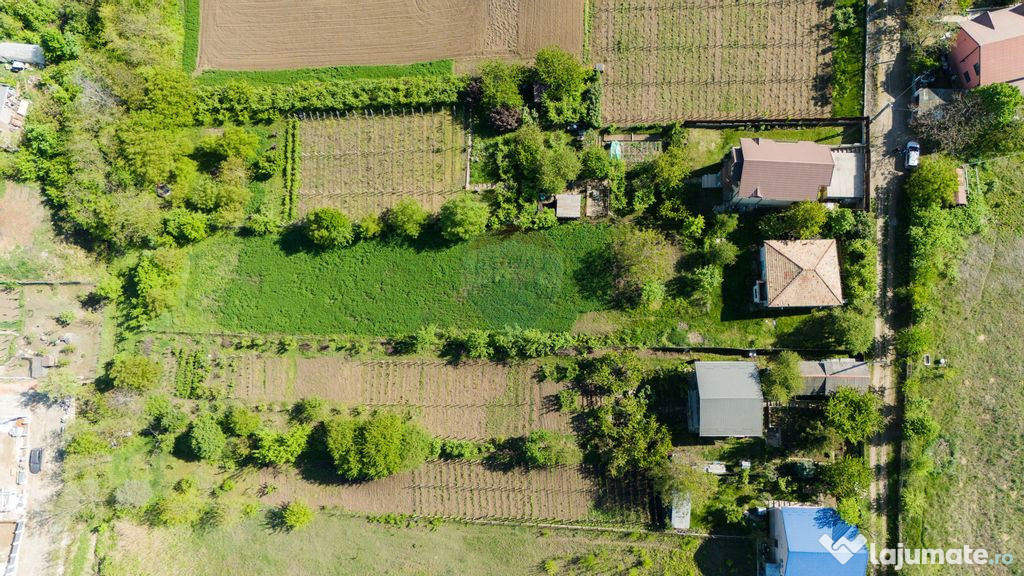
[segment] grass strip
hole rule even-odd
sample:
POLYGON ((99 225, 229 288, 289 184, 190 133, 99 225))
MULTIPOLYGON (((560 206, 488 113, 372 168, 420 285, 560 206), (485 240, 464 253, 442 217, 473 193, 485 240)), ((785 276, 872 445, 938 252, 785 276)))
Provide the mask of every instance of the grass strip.
MULTIPOLYGON (((234 81, 243 81, 259 86, 288 85, 304 81, 320 81, 398 78, 432 76, 449 76, 454 74, 454 65, 452 60, 438 60, 434 61, 404 65, 368 66, 342 66, 285 70, 255 71, 238 71, 210 70, 202 72, 198 79, 201 84, 213 86, 221 85, 234 81)), ((198 0, 186 0, 198 4, 198 0)))
POLYGON ((863 115, 864 72, 864 50, 866 34, 865 9, 865 0, 837 0, 833 17, 833 42, 834 46, 833 59, 832 117, 858 117, 863 115))
POLYGON ((184 71, 190 75, 194 73, 198 60, 200 17, 200 0, 183 0, 183 15, 184 39, 182 57, 182 66, 184 71))

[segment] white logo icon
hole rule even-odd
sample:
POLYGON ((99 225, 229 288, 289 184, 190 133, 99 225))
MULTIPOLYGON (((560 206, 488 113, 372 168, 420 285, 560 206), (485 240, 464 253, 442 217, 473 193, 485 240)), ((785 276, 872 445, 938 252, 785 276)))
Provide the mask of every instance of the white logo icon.
POLYGON ((837 540, 833 540, 828 534, 822 534, 818 541, 840 564, 844 565, 858 552, 865 546, 867 540, 861 533, 851 540, 844 535, 837 540))

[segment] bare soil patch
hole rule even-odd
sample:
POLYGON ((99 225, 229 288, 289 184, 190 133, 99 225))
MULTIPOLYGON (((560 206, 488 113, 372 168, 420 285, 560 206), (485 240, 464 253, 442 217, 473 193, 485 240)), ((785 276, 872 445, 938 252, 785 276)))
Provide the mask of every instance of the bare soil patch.
POLYGON ((384 407, 410 411, 424 428, 435 436, 468 439, 520 436, 538 428, 571 432, 568 416, 554 409, 552 399, 561 388, 560 384, 550 382, 538 383, 533 377, 534 365, 507 366, 488 362, 467 362, 455 365, 439 361, 408 360, 356 361, 331 356, 311 358, 249 355, 236 357, 225 363, 228 369, 211 377, 225 380, 214 385, 227 387, 234 397, 252 402, 293 402, 304 397, 316 396, 342 406, 384 407))
POLYGON ((24 352, 50 355, 67 362, 68 369, 81 378, 94 378, 98 376, 99 364, 101 318, 96 313, 85 310, 77 299, 91 290, 90 286, 70 285, 59 286, 41 285, 23 286, 24 295, 25 317, 21 343, 24 352), (60 326, 55 318, 64 311, 70 311, 74 319, 69 326, 60 326), (65 337, 70 338, 70 343, 60 341, 65 337))
POLYGON ((681 3, 676 0, 595 0, 594 7, 591 61, 605 64, 603 114, 606 123, 629 125, 700 119, 728 119, 828 117, 831 109, 828 85, 831 63, 831 4, 810 0, 780 2, 773 0, 742 0, 731 2, 716 0, 697 0, 681 3))
POLYGON ((574 53, 581 53, 583 37, 583 0, 306 0, 300 4, 287 0, 203 0, 201 17, 199 69, 248 70, 268 70, 346 65, 375 65, 404 64, 443 59, 477 58, 482 56, 503 57, 530 57, 541 46, 558 45, 574 53))
POLYGON ((277 473, 266 469, 254 478, 256 485, 269 482, 279 489, 263 499, 265 503, 274 505, 297 498, 313 505, 341 508, 352 512, 375 515, 388 513, 474 519, 494 518, 545 521, 580 522, 588 519, 601 490, 597 483, 573 467, 531 471, 517 470, 507 472, 492 470, 482 464, 457 461, 432 461, 414 471, 371 482, 333 485, 311 484, 291 472, 277 473))

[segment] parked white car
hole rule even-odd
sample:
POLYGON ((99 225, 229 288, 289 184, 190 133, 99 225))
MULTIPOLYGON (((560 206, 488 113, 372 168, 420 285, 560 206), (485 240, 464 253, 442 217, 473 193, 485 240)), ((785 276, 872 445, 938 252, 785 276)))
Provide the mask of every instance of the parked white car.
POLYGON ((920 145, 917 141, 911 140, 906 145, 903 152, 905 159, 905 168, 910 169, 916 168, 918 166, 920 158, 920 145))

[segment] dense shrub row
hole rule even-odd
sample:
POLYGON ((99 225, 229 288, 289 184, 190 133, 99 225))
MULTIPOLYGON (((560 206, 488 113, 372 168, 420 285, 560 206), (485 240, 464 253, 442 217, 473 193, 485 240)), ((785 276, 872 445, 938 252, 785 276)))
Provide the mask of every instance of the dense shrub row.
POLYGON ((360 109, 409 108, 456 104, 466 79, 452 76, 423 76, 396 79, 390 78, 355 80, 305 81, 285 86, 257 86, 241 81, 235 81, 215 86, 202 85, 195 88, 197 99, 196 121, 202 125, 231 123, 240 124, 271 121, 282 116, 300 112, 343 111, 360 109))
POLYGON ((291 118, 286 122, 285 143, 285 157, 284 178, 285 182, 284 213, 287 219, 294 219, 294 209, 301 183, 300 145, 298 125, 298 119, 291 118))

